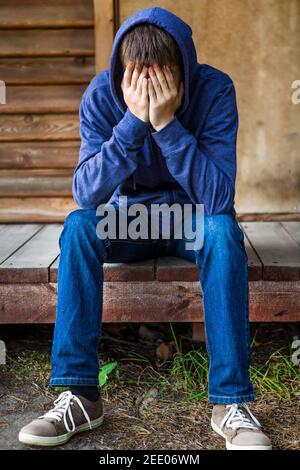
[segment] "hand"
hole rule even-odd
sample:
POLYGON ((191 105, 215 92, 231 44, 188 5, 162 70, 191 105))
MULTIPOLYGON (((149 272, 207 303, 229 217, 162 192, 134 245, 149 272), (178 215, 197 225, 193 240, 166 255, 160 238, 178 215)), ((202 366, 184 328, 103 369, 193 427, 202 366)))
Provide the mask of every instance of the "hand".
POLYGON ((124 75, 121 83, 121 87, 123 92, 124 100, 126 104, 132 113, 140 119, 146 122, 149 122, 149 104, 148 87, 146 75, 147 75, 147 67, 143 66, 142 71, 140 71, 140 66, 130 61, 127 65, 125 69, 124 75))
POLYGON ((148 91, 150 104, 149 109, 149 118, 152 125, 157 132, 168 124, 174 117, 175 112, 181 103, 184 91, 184 86, 181 80, 178 91, 171 71, 168 66, 164 66, 162 70, 156 63, 154 66, 149 68, 150 79, 148 81, 148 91))

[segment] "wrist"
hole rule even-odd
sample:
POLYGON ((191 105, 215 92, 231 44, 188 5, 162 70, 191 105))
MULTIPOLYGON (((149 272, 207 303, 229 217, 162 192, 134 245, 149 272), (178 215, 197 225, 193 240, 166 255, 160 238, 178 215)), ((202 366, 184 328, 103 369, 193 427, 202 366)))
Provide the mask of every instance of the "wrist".
POLYGON ((158 124, 153 124, 153 125, 151 124, 155 131, 157 131, 157 132, 161 130, 165 127, 173 120, 175 116, 173 115, 171 118, 166 121, 163 122, 158 124))

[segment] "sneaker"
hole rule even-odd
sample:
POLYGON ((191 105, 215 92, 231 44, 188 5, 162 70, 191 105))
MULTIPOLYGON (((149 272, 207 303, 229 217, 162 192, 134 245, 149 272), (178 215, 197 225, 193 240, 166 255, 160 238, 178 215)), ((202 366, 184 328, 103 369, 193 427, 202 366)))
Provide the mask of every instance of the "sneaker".
POLYGON ((218 404, 213 406, 211 421, 211 425, 214 431, 224 438, 226 439, 226 448, 229 450, 271 450, 272 446, 269 438, 262 432, 260 423, 258 421, 253 415, 246 404, 232 404, 228 405, 218 404))
POLYGON ((63 391, 54 402, 54 407, 44 414, 22 428, 18 437, 20 442, 30 445, 47 446, 54 446, 64 444, 75 434, 84 431, 93 429, 101 425, 103 421, 103 408, 101 394, 97 401, 90 401, 83 397, 77 395, 73 395, 71 391, 63 391))

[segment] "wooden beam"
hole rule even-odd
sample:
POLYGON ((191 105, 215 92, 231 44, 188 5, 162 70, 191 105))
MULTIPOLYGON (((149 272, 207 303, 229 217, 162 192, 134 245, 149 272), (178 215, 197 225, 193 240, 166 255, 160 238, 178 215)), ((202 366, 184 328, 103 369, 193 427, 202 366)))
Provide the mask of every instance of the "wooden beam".
MULTIPOLYGON (((203 322, 203 308, 199 282, 180 282, 175 281, 167 283, 156 281, 148 282, 104 282, 104 297, 103 322, 203 322), (181 295, 185 290, 185 297, 181 295)), ((57 284, 49 283, 26 284, 18 283, 0 285, 0 324, 11 323, 51 323, 55 321, 57 294, 57 284)), ((250 285, 250 321, 261 322, 295 322, 300 320, 300 282, 288 282, 252 281, 250 285)))
POLYGON ((0 198, 0 223, 13 223, 17 222, 32 223, 59 223, 63 222, 66 216, 73 210, 78 209, 77 205, 71 197, 52 198, 50 197, 22 197, 18 198, 9 197, 5 198, 0 198))
POLYGON ((65 84, 87 84, 94 74, 94 57, 80 56, 76 57, 36 57, 32 58, 24 57, 13 58, 7 57, 1 59, 0 64, 0 77, 8 85, 42 85, 65 84))
POLYGON ((114 38, 115 24, 116 19, 115 16, 114 0, 94 0, 94 16, 95 18, 94 23, 95 45, 95 71, 97 73, 109 67, 109 61, 114 38))

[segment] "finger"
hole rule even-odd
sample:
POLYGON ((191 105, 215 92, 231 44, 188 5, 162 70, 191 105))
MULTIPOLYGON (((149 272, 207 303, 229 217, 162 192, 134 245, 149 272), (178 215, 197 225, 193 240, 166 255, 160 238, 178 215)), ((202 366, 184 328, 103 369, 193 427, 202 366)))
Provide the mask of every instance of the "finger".
POLYGON ((137 90, 138 88, 140 92, 142 91, 142 87, 143 79, 146 78, 147 72, 147 67, 145 66, 143 66, 142 70, 139 76, 137 83, 137 90))
POLYGON ((145 100, 145 102, 148 98, 148 82, 147 78, 144 77, 142 81, 142 100, 145 100))
POLYGON ((132 74, 134 69, 134 62, 130 61, 127 65, 125 69, 125 70, 123 78, 124 82, 124 86, 125 88, 129 88, 131 83, 132 74))
POLYGON ((176 85, 175 83, 173 74, 169 66, 167 65, 165 66, 164 67, 164 72, 168 85, 169 89, 172 91, 177 91, 176 85))
POLYGON ((151 79, 148 79, 148 91, 150 99, 155 100, 156 100, 156 95, 154 87, 151 79))
POLYGON ((132 76, 131 82, 131 86, 135 91, 137 87, 137 82, 140 75, 140 66, 139 64, 135 64, 135 65, 132 76))
POLYGON ((154 64, 154 69, 159 83, 163 94, 167 94, 169 91, 169 89, 167 81, 165 76, 161 68, 156 64, 154 64))
POLYGON ((156 74, 153 68, 151 67, 149 67, 149 73, 155 92, 157 98, 158 98, 163 96, 163 92, 161 88, 160 83, 156 74))

